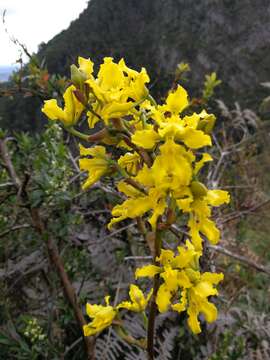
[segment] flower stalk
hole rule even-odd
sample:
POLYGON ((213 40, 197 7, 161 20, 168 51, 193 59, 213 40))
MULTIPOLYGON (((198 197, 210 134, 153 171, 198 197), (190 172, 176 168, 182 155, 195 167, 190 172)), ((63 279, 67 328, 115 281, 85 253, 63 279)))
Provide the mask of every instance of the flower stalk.
POLYGON ((150 80, 144 67, 139 72, 129 68, 122 58, 117 64, 112 58, 106 57, 100 67, 96 78, 93 73, 93 64, 91 60, 79 57, 79 67, 73 65, 72 72, 73 84, 67 88, 63 96, 64 108, 59 107, 55 99, 47 100, 42 110, 50 120, 59 120, 67 130, 81 140, 96 143, 87 149, 80 144, 80 169, 87 172, 87 177, 82 187, 87 189, 103 178, 115 176, 117 190, 121 195, 123 202, 113 207, 109 230, 119 222, 128 219, 135 219, 153 258, 153 262, 135 270, 135 277, 138 282, 141 277, 152 278, 152 288, 142 291, 138 285, 130 283, 129 294, 130 299, 111 306, 107 295, 105 299, 105 305, 87 304, 86 310, 91 322, 83 327, 86 338, 98 334, 110 326, 115 326, 119 336, 129 343, 146 349, 149 360, 155 360, 155 323, 157 314, 172 310, 181 313, 186 312, 188 326, 195 335, 201 332, 199 315, 203 314, 206 321, 210 323, 217 319, 217 307, 208 299, 218 294, 217 285, 223 278, 223 274, 207 272, 203 272, 200 266, 205 239, 215 246, 220 239, 220 231, 212 218, 212 208, 229 202, 229 194, 225 191, 217 189, 208 189, 200 180, 200 169, 213 160, 209 153, 205 149, 212 145, 211 134, 215 121, 215 116, 203 110, 198 113, 194 112, 186 90, 180 85, 175 85, 163 104, 159 105, 149 92, 146 85, 150 80), (147 333, 147 340, 136 339, 125 331, 119 321, 121 311, 129 311, 142 314, 147 333), (163 248, 168 231, 172 232, 179 238, 178 231, 175 227, 179 213, 187 222, 185 231, 176 252, 163 248), (91 135, 83 134, 74 128, 85 110, 90 131, 100 125, 100 130, 91 135))
MULTIPOLYGON (((153 281, 153 291, 152 298, 150 304, 147 333, 147 350, 148 360, 154 360, 154 346, 155 326, 155 322, 158 309, 157 308, 156 299, 159 287, 159 274, 155 274, 153 281)), ((158 264, 156 260, 160 255, 161 243, 161 236, 160 232, 157 231, 155 234, 154 249, 153 264, 157 266, 158 264)))

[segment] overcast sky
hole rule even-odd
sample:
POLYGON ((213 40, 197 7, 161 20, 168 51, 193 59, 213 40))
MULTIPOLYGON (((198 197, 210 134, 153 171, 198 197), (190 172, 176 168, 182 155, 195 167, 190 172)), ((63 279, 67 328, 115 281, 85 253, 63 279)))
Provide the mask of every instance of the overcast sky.
POLYGON ((1 17, 0 28, 0 65, 11 65, 15 64, 16 60, 19 56, 19 50, 10 41, 4 30, 4 26, 2 22, 2 14, 6 8, 6 15, 5 17, 6 25, 10 34, 15 37, 21 42, 26 45, 30 52, 36 52, 39 44, 42 42, 46 42, 62 30, 67 28, 72 20, 75 20, 78 16, 87 6, 88 0, 0 0, 0 13, 1 17))

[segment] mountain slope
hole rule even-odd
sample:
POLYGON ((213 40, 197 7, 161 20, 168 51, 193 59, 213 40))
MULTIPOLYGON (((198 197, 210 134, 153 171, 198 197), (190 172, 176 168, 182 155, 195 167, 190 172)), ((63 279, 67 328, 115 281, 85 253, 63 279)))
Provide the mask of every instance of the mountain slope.
POLYGON ((230 0, 199 0, 195 1, 177 0, 91 0, 87 8, 76 21, 72 22, 69 28, 55 37, 41 49, 40 56, 45 57, 50 71, 62 73, 68 73, 70 64, 76 61, 77 55, 89 56, 96 61, 100 61, 105 56, 113 56, 117 59, 124 57, 129 65, 136 67, 145 66, 151 74, 152 79, 159 78, 159 85, 155 85, 154 90, 159 91, 167 87, 174 71, 176 64, 181 61, 189 62, 193 71, 191 88, 196 88, 203 80, 205 74, 212 71, 217 71, 218 75, 223 81, 221 93, 231 100, 241 98, 244 103, 253 104, 260 95, 260 82, 265 81, 270 78, 270 53, 269 49, 270 29, 270 5, 269 0, 259 0, 255 1, 247 0, 238 1, 230 0))

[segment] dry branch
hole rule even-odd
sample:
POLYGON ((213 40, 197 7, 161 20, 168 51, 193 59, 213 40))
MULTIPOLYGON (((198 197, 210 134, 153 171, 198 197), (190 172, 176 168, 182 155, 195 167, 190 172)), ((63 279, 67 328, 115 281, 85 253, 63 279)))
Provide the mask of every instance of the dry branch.
MULTIPOLYGON (((41 236, 45 240, 50 260, 56 269, 59 277, 61 281, 66 298, 73 309, 78 326, 81 332, 84 325, 86 325, 86 321, 84 317, 75 291, 64 268, 64 265, 57 248, 53 240, 47 230, 43 220, 40 214, 39 209, 33 208, 29 205, 27 205, 34 227, 41 236)), ((8 152, 5 140, 1 139, 0 142, 0 155, 3 161, 5 167, 13 183, 23 200, 26 200, 26 203, 29 203, 28 195, 26 190, 27 180, 22 182, 17 175, 8 152)), ((84 337, 84 342, 87 356, 87 360, 94 360, 94 337, 84 337)))
POLYGON ((216 245, 208 245, 208 248, 212 250, 220 253, 233 258, 239 261, 245 265, 253 268, 257 270, 258 271, 263 272, 269 275, 270 275, 270 269, 269 269, 262 265, 258 264, 255 262, 247 258, 246 257, 230 251, 230 250, 224 248, 224 247, 216 245))

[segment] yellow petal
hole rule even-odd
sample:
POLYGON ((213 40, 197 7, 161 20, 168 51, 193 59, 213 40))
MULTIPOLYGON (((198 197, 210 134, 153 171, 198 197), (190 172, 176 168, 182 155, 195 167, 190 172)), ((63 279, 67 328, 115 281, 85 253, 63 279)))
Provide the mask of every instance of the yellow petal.
POLYGON ((118 164, 123 168, 127 170, 130 174, 135 175, 136 175, 138 170, 138 166, 140 162, 140 155, 136 153, 131 153, 129 152, 119 158, 118 160, 118 164))
POLYGON ((184 289, 181 293, 181 297, 180 302, 172 305, 172 309, 175 311, 179 312, 180 313, 186 310, 187 304, 187 291, 185 290, 184 289))
MULTIPOLYGON (((87 112, 88 124, 90 129, 94 128, 96 124, 100 121, 99 117, 93 114, 93 112, 89 111, 87 112)), ((95 113, 99 115, 100 115, 101 106, 100 106, 99 102, 95 102, 97 103, 92 104, 92 108, 95 113)))
POLYGON ((167 206, 167 203, 165 197, 166 196, 162 197, 164 193, 157 191, 155 190, 157 189, 151 189, 149 192, 149 197, 151 198, 152 202, 152 206, 153 212, 151 216, 148 221, 151 225, 153 231, 154 229, 155 231, 158 218, 163 214, 167 206), (157 193, 157 194, 154 193, 158 192, 157 193))
POLYGON ((108 306, 109 305, 110 297, 108 294, 106 297, 105 295, 105 304, 108 306))
POLYGON ((179 286, 185 289, 189 288, 193 285, 192 284, 190 280, 185 271, 179 271, 178 274, 177 278, 177 282, 179 286))
POLYGON ((216 285, 217 284, 224 279, 224 277, 223 273, 214 273, 206 272, 202 274, 201 279, 203 281, 209 282, 216 285))
POLYGON ((206 300, 201 303, 200 310, 204 315, 205 316, 205 320, 209 323, 216 321, 217 317, 217 309, 215 305, 206 300))
POLYGON ((107 122, 109 119, 114 118, 118 118, 127 115, 134 105, 132 102, 126 102, 122 103, 116 102, 111 102, 103 107, 100 112, 101 117, 107 122))
POLYGON ((219 190, 208 190, 207 195, 207 201, 210 205, 215 206, 219 206, 225 203, 229 203, 230 201, 230 196, 228 192, 227 191, 219 190))
POLYGON ((105 175, 107 169, 104 165, 97 162, 97 160, 93 159, 88 159, 84 158, 79 160, 79 165, 81 170, 86 170, 88 171, 88 175, 87 179, 82 186, 84 190, 90 187, 95 183, 104 175, 105 175))
POLYGON ((107 57, 104 58, 104 63, 100 65, 100 69, 98 73, 98 79, 101 86, 106 90, 108 90, 122 88, 125 80, 124 75, 121 69, 117 64, 113 62, 113 58, 107 57))
POLYGON ((202 242, 203 240, 199 232, 200 230, 199 225, 194 217, 195 216, 191 216, 188 222, 188 226, 190 230, 189 231, 189 235, 190 233, 192 243, 197 251, 201 251, 202 249, 202 242))
POLYGON ((93 318, 98 312, 102 310, 103 306, 101 305, 91 304, 87 303, 86 306, 86 312, 89 317, 93 318))
POLYGON ((152 149, 155 145, 160 139, 160 137, 158 133, 152 129, 148 129, 146 130, 140 130, 136 131, 134 135, 132 135, 132 143, 138 146, 142 147, 146 149, 152 149))
POLYGON ((147 196, 141 196, 141 197, 134 199, 128 199, 121 204, 120 205, 116 205, 112 210, 112 214, 114 218, 110 221, 109 226, 108 224, 109 229, 111 228, 113 224, 123 220, 127 218, 135 218, 142 215, 147 212, 152 208, 152 200, 147 196))
POLYGON ((193 249, 185 249, 184 247, 180 246, 176 249, 178 249, 179 255, 176 256, 173 262, 173 266, 181 269, 186 267, 192 260, 196 253, 193 246, 193 249))
POLYGON ((179 138, 179 140, 183 139, 181 137, 185 130, 181 125, 174 123, 163 123, 163 127, 159 128, 158 132, 161 138, 179 138))
POLYGON ((106 149, 102 146, 97 146, 89 148, 86 148, 80 145, 80 155, 83 156, 91 155, 94 158, 83 158, 79 160, 79 165, 81 170, 85 170, 88 171, 88 177, 86 181, 83 185, 83 190, 91 186, 100 179, 100 177, 104 175, 107 171, 108 167, 108 162, 106 158, 106 149))
POLYGON ((144 164, 143 168, 140 170, 135 178, 136 181, 147 187, 151 187, 154 186, 155 182, 155 178, 153 170, 147 167, 148 166, 144 164))
POLYGON ((83 326, 83 330, 84 336, 91 336, 95 334, 96 334, 96 330, 92 327, 90 326, 92 325, 88 324, 83 326))
POLYGON ((73 85, 72 85, 68 87, 63 95, 64 100, 65 104, 64 108, 65 116, 65 121, 63 121, 66 127, 67 126, 71 126, 76 124, 84 108, 84 107, 78 100, 74 94, 74 90, 76 90, 75 86, 73 85))
POLYGON ((136 279, 140 277, 147 277, 152 278, 157 274, 161 272, 162 270, 161 268, 155 265, 147 265, 141 268, 136 269, 135 276, 136 279))
POLYGON ((174 252, 170 250, 166 250, 162 249, 161 250, 160 256, 156 258, 156 261, 160 262, 163 266, 168 265, 173 261, 174 257, 174 252))
POLYGON ((207 298, 209 296, 217 295, 217 289, 213 287, 213 285, 209 282, 204 281, 200 281, 193 289, 196 294, 197 295, 203 298, 207 298))
MULTIPOLYGON (((204 220, 201 220, 211 215, 211 210, 206 201, 204 201, 206 200, 201 198, 197 198, 193 201, 192 206, 193 210, 199 220, 204 222, 204 220)), ((206 188, 203 186, 201 187, 199 182, 199 186, 196 186, 194 190, 196 189, 195 194, 193 192, 193 195, 199 195, 204 193, 206 188)))
POLYGON ((200 119, 200 115, 196 113, 191 114, 193 115, 187 116, 186 116, 183 118, 185 125, 191 128, 196 129, 200 119))
POLYGON ((211 244, 217 244, 220 238, 220 232, 213 221, 209 219, 204 219, 200 227, 201 232, 206 236, 211 244))
POLYGON ((131 311, 135 311, 136 313, 137 309, 137 304, 134 304, 129 301, 124 301, 122 302, 117 305, 117 309, 119 309, 123 308, 131 311))
POLYGON ((167 139, 165 143, 160 146, 160 150, 161 154, 157 156, 154 163, 152 167, 152 171, 156 187, 162 189, 165 191, 169 189, 173 190, 177 190, 182 186, 186 186, 190 183, 192 175, 192 171, 191 164, 189 160, 186 156, 186 152, 184 148, 180 145, 176 144, 172 139, 167 139))
POLYGON ((179 282, 179 272, 178 270, 174 270, 169 266, 165 266, 164 271, 161 275, 166 285, 167 289, 171 291, 171 292, 175 292, 177 290, 179 282))
POLYGON ((139 312, 144 311, 147 305, 147 301, 148 301, 144 296, 143 292, 139 289, 139 287, 133 284, 131 284, 130 287, 129 295, 131 300, 131 302, 127 301, 125 301, 121 303, 117 306, 118 310, 120 308, 125 308, 127 309, 135 312, 139 312))
POLYGON ((94 157, 96 157, 105 158, 106 154, 106 148, 102 146, 98 145, 93 147, 86 148, 80 144, 79 147, 81 157, 82 156, 86 156, 90 155, 94 157))
POLYGON ((188 105, 188 95, 186 91, 182 86, 178 85, 176 91, 170 93, 166 101, 167 106, 170 112, 171 111, 173 113, 177 113, 177 114, 183 111, 188 105))
POLYGON ((202 159, 195 163, 194 172, 195 176, 196 175, 204 165, 205 163, 213 160, 214 159, 210 156, 211 155, 207 153, 203 153, 202 159))
POLYGON ((188 320, 188 324, 191 330, 194 334, 198 334, 202 331, 201 330, 200 324, 197 317, 199 315, 195 312, 190 310, 188 320))
POLYGON ((132 302, 136 302, 140 303, 140 302, 145 300, 143 292, 139 289, 139 287, 133 284, 131 284, 130 287, 129 295, 132 302))
POLYGON ((123 180, 119 182, 117 186, 118 190, 123 193, 129 197, 134 198, 140 197, 142 194, 142 192, 138 190, 134 187, 132 185, 128 184, 123 180))
POLYGON ((130 97, 137 102, 143 99, 147 96, 149 92, 145 85, 147 82, 148 84, 150 80, 148 75, 145 69, 143 68, 139 74, 138 74, 134 80, 130 85, 130 97))
POLYGON ((156 299, 156 303, 158 307, 159 312, 162 313, 166 312, 168 309, 171 303, 171 299, 172 295, 170 291, 167 287, 166 284, 163 284, 159 287, 156 299))
POLYGON ((90 78, 93 72, 93 63, 90 59, 90 58, 87 59, 82 57, 78 57, 79 69, 85 74, 86 78, 86 79, 90 78))
POLYGON ((196 130, 191 128, 185 128, 185 130, 182 135, 178 138, 184 142, 186 146, 190 147, 192 149, 198 149, 205 146, 212 145, 211 137, 200 130, 196 130))
POLYGON ((187 197, 183 199, 180 199, 176 200, 176 202, 179 208, 184 212, 190 212, 192 210, 191 205, 193 201, 193 199, 192 195, 189 197, 187 197))
POLYGON ((58 120, 65 121, 66 118, 64 110, 60 108, 57 104, 57 103, 56 99, 52 99, 50 100, 46 100, 42 109, 42 112, 51 120, 58 120))

